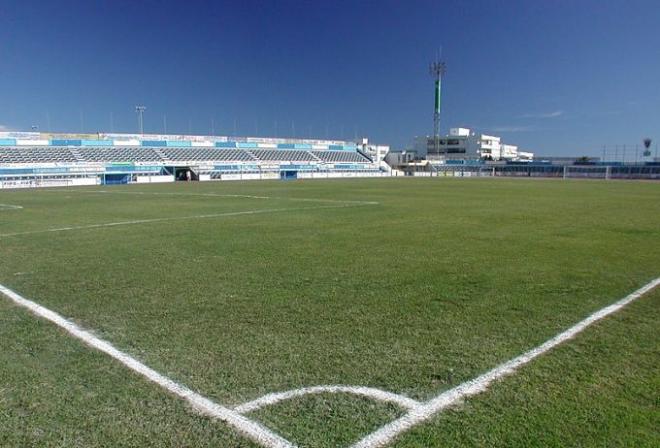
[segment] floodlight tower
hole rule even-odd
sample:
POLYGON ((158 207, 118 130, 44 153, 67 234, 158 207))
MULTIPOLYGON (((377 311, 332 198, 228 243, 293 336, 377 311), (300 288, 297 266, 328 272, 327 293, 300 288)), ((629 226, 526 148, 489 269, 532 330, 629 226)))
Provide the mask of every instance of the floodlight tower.
POLYGON ((651 152, 650 148, 652 141, 652 139, 650 138, 645 138, 643 141, 643 142, 645 149, 643 154, 646 158, 647 157, 651 156, 651 152))
POLYGON ((446 71, 446 64, 438 58, 438 59, 430 64, 430 74, 434 77, 435 83, 435 97, 434 120, 434 149, 436 153, 439 153, 439 135, 441 99, 441 86, 442 80, 446 71))
POLYGON ((144 134, 143 123, 143 114, 147 107, 140 105, 137 106, 135 106, 135 110, 137 114, 138 118, 138 121, 139 131, 142 136, 144 134))

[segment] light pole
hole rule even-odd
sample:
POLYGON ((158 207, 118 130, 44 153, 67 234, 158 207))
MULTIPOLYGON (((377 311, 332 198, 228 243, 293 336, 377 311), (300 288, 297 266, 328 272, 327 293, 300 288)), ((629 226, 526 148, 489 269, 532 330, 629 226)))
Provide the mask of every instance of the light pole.
POLYGON ((143 116, 145 109, 146 111, 146 106, 139 105, 134 107, 138 118, 138 125, 140 134, 142 135, 144 134, 143 123, 143 116))

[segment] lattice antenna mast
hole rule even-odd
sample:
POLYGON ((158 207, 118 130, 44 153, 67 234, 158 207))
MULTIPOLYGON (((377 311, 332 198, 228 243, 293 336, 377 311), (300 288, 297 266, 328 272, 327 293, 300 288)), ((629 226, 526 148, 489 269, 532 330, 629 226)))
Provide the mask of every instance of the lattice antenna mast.
POLYGON ((143 116, 145 109, 146 111, 146 106, 139 105, 134 107, 138 118, 138 125, 140 134, 142 135, 144 134, 143 121, 143 116))

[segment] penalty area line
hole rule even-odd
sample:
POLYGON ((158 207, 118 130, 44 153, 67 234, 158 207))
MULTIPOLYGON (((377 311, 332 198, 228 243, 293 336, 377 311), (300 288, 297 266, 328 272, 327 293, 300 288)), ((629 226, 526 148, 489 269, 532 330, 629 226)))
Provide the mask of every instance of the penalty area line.
MULTIPOLYGON (((100 194, 137 195, 172 196, 205 197, 232 198, 239 198, 269 200, 298 201, 303 202, 312 202, 361 205, 379 205, 378 201, 352 200, 345 200, 318 198, 308 198, 286 197, 256 195, 236 194, 206 193, 172 192, 156 192, 134 191, 87 190, 80 190, 74 192, 82 194, 100 194)), ((70 193, 70 190, 61 190, 49 190, 49 192, 65 192, 70 193)))
POLYGON ((0 211, 5 210, 14 210, 23 209, 23 206, 18 205, 6 204, 0 204, 0 211))
POLYGON ((194 408, 205 415, 216 418, 225 422, 264 447, 271 448, 296 448, 291 443, 260 424, 231 409, 220 405, 165 376, 156 371, 129 355, 121 351, 108 342, 79 327, 59 314, 32 301, 25 298, 1 284, 0 293, 7 297, 17 305, 27 309, 37 316, 50 321, 87 345, 106 354, 134 372, 165 389, 172 394, 186 401, 194 408))
POLYGON ((169 217, 145 219, 132 220, 104 223, 63 227, 39 230, 8 233, 0 234, 0 238, 38 234, 105 228, 131 225, 146 224, 164 222, 187 220, 210 219, 216 218, 249 215, 298 211, 329 209, 353 207, 373 204, 338 204, 336 205, 330 205, 306 207, 268 209, 261 209, 233 212, 175 217, 169 217))
POLYGON ((583 320, 540 345, 512 359, 473 379, 459 385, 414 408, 401 417, 382 427, 364 438, 352 446, 352 448, 372 448, 383 447, 391 442, 402 433, 417 425, 427 421, 441 411, 457 403, 464 398, 486 391, 492 383, 506 376, 513 374, 516 370, 559 345, 573 338, 591 325, 612 314, 617 312, 627 305, 660 285, 660 276, 622 299, 593 313, 583 320))

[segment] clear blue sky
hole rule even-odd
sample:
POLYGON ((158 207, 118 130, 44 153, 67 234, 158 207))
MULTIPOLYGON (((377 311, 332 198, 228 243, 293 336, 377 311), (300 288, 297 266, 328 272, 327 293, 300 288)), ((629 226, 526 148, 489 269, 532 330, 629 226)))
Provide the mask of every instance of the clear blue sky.
POLYGON ((356 133, 401 149, 415 136, 432 133, 433 86, 427 67, 441 45, 448 68, 443 91, 442 131, 461 125, 504 136, 507 141, 541 154, 598 154, 603 144, 633 144, 648 136, 660 141, 660 0, 634 1, 541 0, 537 1, 178 1, 54 1, 4 0, 0 2, 0 128, 28 130, 32 124, 51 131, 136 131, 135 104, 146 104, 145 132, 162 132, 165 114, 169 133, 210 133, 212 120, 217 135, 289 135, 318 137, 353 138, 356 133))

